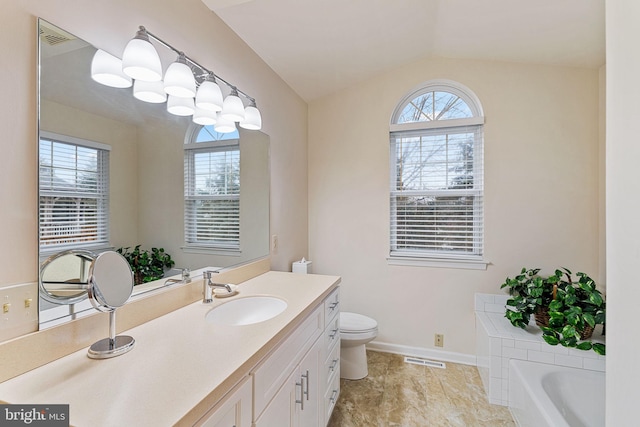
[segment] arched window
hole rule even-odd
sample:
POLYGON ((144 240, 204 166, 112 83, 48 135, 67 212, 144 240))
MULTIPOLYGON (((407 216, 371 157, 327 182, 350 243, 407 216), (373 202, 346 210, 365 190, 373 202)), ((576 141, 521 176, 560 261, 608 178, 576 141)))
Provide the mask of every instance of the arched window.
POLYGON ((187 247, 226 251, 239 251, 240 247, 240 151, 238 131, 227 133, 217 133, 212 126, 200 126, 194 124, 187 132, 184 149, 185 185, 185 242, 187 247))
POLYGON ((392 117, 390 128, 390 189, 391 223, 390 258, 430 258, 472 260, 481 260, 483 253, 483 127, 484 119, 481 104, 475 95, 467 88, 455 82, 438 80, 426 83, 403 98, 397 106, 392 117))

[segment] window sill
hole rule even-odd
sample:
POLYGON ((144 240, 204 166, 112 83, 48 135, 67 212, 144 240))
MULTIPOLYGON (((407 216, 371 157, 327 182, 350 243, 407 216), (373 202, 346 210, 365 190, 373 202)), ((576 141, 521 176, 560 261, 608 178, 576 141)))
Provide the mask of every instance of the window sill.
POLYGON ((483 260, 448 259, 434 258, 406 257, 391 256, 387 258, 388 265, 406 266, 425 267, 447 268, 458 269, 483 270, 486 270, 489 263, 483 260))
POLYGON ((191 246, 180 247, 184 253, 194 254, 218 255, 223 256, 238 257, 242 256, 242 251, 239 249, 228 249, 207 247, 191 246))

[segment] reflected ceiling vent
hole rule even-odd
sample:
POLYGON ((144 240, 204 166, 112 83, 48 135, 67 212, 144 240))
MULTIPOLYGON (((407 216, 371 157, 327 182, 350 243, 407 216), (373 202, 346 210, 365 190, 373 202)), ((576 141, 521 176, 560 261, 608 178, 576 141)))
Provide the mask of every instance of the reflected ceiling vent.
POLYGON ((41 40, 45 42, 51 46, 55 46, 68 41, 74 40, 77 38, 62 30, 58 29, 54 29, 48 26, 44 25, 40 25, 39 29, 40 35, 41 40))

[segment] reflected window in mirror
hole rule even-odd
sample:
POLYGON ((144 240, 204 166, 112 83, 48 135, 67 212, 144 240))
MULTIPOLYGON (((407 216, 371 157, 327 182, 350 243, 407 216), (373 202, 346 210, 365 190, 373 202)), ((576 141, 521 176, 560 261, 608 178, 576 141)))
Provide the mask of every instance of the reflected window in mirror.
POLYGON ((109 246, 109 146, 101 143, 41 131, 39 146, 39 240, 41 255, 74 248, 97 248, 109 246))
POLYGON ((194 126, 190 131, 185 146, 184 166, 185 170, 185 242, 187 247, 218 251, 235 252, 240 251, 240 148, 238 131, 227 133, 217 133, 212 126, 194 126))

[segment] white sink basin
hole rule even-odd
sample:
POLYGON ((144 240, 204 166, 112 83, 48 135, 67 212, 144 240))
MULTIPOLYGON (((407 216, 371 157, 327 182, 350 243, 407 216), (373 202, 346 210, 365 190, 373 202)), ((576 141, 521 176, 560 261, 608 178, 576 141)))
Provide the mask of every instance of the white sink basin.
POLYGON ((269 320, 284 311, 287 307, 287 303, 281 299, 269 296, 253 296, 233 300, 222 304, 209 311, 205 316, 205 320, 210 323, 236 326, 253 324, 269 320))

